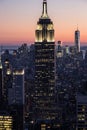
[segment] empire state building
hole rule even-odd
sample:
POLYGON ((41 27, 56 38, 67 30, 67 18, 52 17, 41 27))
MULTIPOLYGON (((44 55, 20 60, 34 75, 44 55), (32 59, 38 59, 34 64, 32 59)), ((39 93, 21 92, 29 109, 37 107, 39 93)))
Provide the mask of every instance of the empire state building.
POLYGON ((43 120, 48 119, 46 120, 55 119, 55 114, 54 110, 55 106, 54 103, 55 105, 55 68, 54 53, 55 47, 54 34, 53 23, 49 17, 47 11, 47 1, 45 0, 43 0, 43 9, 42 14, 37 23, 37 28, 35 32, 35 91, 34 95, 35 107, 35 114, 37 119, 41 119, 43 120))

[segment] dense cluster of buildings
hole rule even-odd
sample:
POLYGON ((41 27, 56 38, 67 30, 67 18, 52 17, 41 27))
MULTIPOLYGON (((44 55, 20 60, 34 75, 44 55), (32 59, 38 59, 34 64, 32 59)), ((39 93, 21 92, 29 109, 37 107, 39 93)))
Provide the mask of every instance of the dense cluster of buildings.
POLYGON ((29 46, 25 43, 16 50, 14 50, 11 54, 8 49, 1 53, 0 60, 0 130, 87 130, 87 50, 84 57, 83 52, 80 47, 80 31, 77 29, 75 32, 75 42, 74 46, 62 46, 62 42, 58 41, 57 45, 55 45, 53 23, 49 17, 47 11, 47 1, 43 0, 43 9, 42 14, 37 23, 37 28, 35 32, 35 44, 29 46))

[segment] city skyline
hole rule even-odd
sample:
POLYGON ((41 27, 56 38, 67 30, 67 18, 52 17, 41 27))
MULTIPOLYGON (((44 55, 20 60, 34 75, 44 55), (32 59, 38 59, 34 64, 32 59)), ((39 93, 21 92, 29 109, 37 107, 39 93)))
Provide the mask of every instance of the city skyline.
MULTIPOLYGON (((19 44, 24 42, 31 43, 35 42, 35 35, 36 23, 38 19, 41 15, 42 9, 41 7, 43 0, 37 0, 37 2, 33 0, 31 1, 25 0, 27 1, 21 0, 17 0, 13 1, 9 0, 8 1, 4 0, 0 0, 0 14, 1 18, 0 27, 0 44, 19 44)), ((70 43, 74 43, 74 33, 77 28, 77 23, 78 25, 78 27, 81 33, 81 42, 82 42, 86 43, 87 41, 86 35, 87 31, 87 27, 86 22, 87 24, 87 18, 85 17, 85 13, 87 10, 86 8, 87 4, 86 0, 65 0, 55 0, 55 2, 52 0, 47 0, 48 4, 48 14, 53 21, 54 22, 55 36, 55 41, 61 40, 63 42, 70 43)))

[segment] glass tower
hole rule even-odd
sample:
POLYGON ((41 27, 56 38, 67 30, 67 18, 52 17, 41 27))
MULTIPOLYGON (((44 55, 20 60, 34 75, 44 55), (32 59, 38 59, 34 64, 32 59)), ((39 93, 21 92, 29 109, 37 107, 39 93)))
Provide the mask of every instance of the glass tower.
POLYGON ((55 100, 55 67, 54 52, 55 48, 54 35, 53 23, 49 17, 47 11, 47 1, 45 0, 43 0, 43 8, 42 15, 37 23, 37 28, 35 32, 35 91, 34 95, 35 107, 35 115, 37 119, 41 119, 42 120, 46 119, 48 120, 53 119, 55 118, 55 114, 53 109, 55 108, 55 104, 54 106, 55 100))

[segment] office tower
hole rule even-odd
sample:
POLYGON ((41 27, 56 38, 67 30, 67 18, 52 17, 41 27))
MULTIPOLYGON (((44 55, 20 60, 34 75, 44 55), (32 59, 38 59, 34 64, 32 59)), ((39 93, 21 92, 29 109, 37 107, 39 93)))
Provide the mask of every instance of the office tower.
POLYGON ((54 35, 53 23, 49 17, 47 11, 47 1, 45 0, 43 0, 43 8, 42 15, 37 23, 37 28, 35 32, 35 90, 34 97, 35 109, 35 113, 36 119, 40 119, 44 120, 46 119, 50 120, 55 118, 55 111, 54 113, 53 108, 55 108, 54 101, 55 103, 55 72, 54 49, 55 48, 54 35))
POLYGON ((58 45, 57 54, 57 58, 62 57, 63 56, 62 43, 61 41, 58 41, 58 45))
POLYGON ((15 69, 13 72, 13 79, 12 88, 9 88, 9 89, 8 93, 9 91, 8 96, 8 103, 9 105, 14 104, 23 105, 24 103, 24 70, 22 69, 15 69))
POLYGON ((87 130, 87 94, 83 93, 85 94, 80 93, 82 94, 77 94, 77 110, 76 108, 77 112, 77 129, 75 130, 87 130))
POLYGON ((13 70, 13 77, 12 88, 9 88, 8 93, 8 103, 11 114, 13 117, 14 118, 15 130, 17 129, 18 130, 23 130, 24 128, 23 129, 24 125, 23 127, 24 123, 24 69, 17 69, 13 70))
MULTIPOLYGON (((2 79, 3 79, 2 69, 1 56, 0 57, 0 104, 2 104, 2 87, 3 89, 2 83, 3 83, 2 79)), ((1 108, 1 107, 0 106, 0 108, 1 108)))
POLYGON ((3 81, 3 103, 4 107, 7 107, 8 101, 8 89, 12 87, 12 68, 10 63, 8 59, 6 59, 3 66, 3 78, 4 76, 3 81))
POLYGON ((80 52, 80 32, 77 27, 77 30, 75 32, 75 42, 76 52, 80 52))

